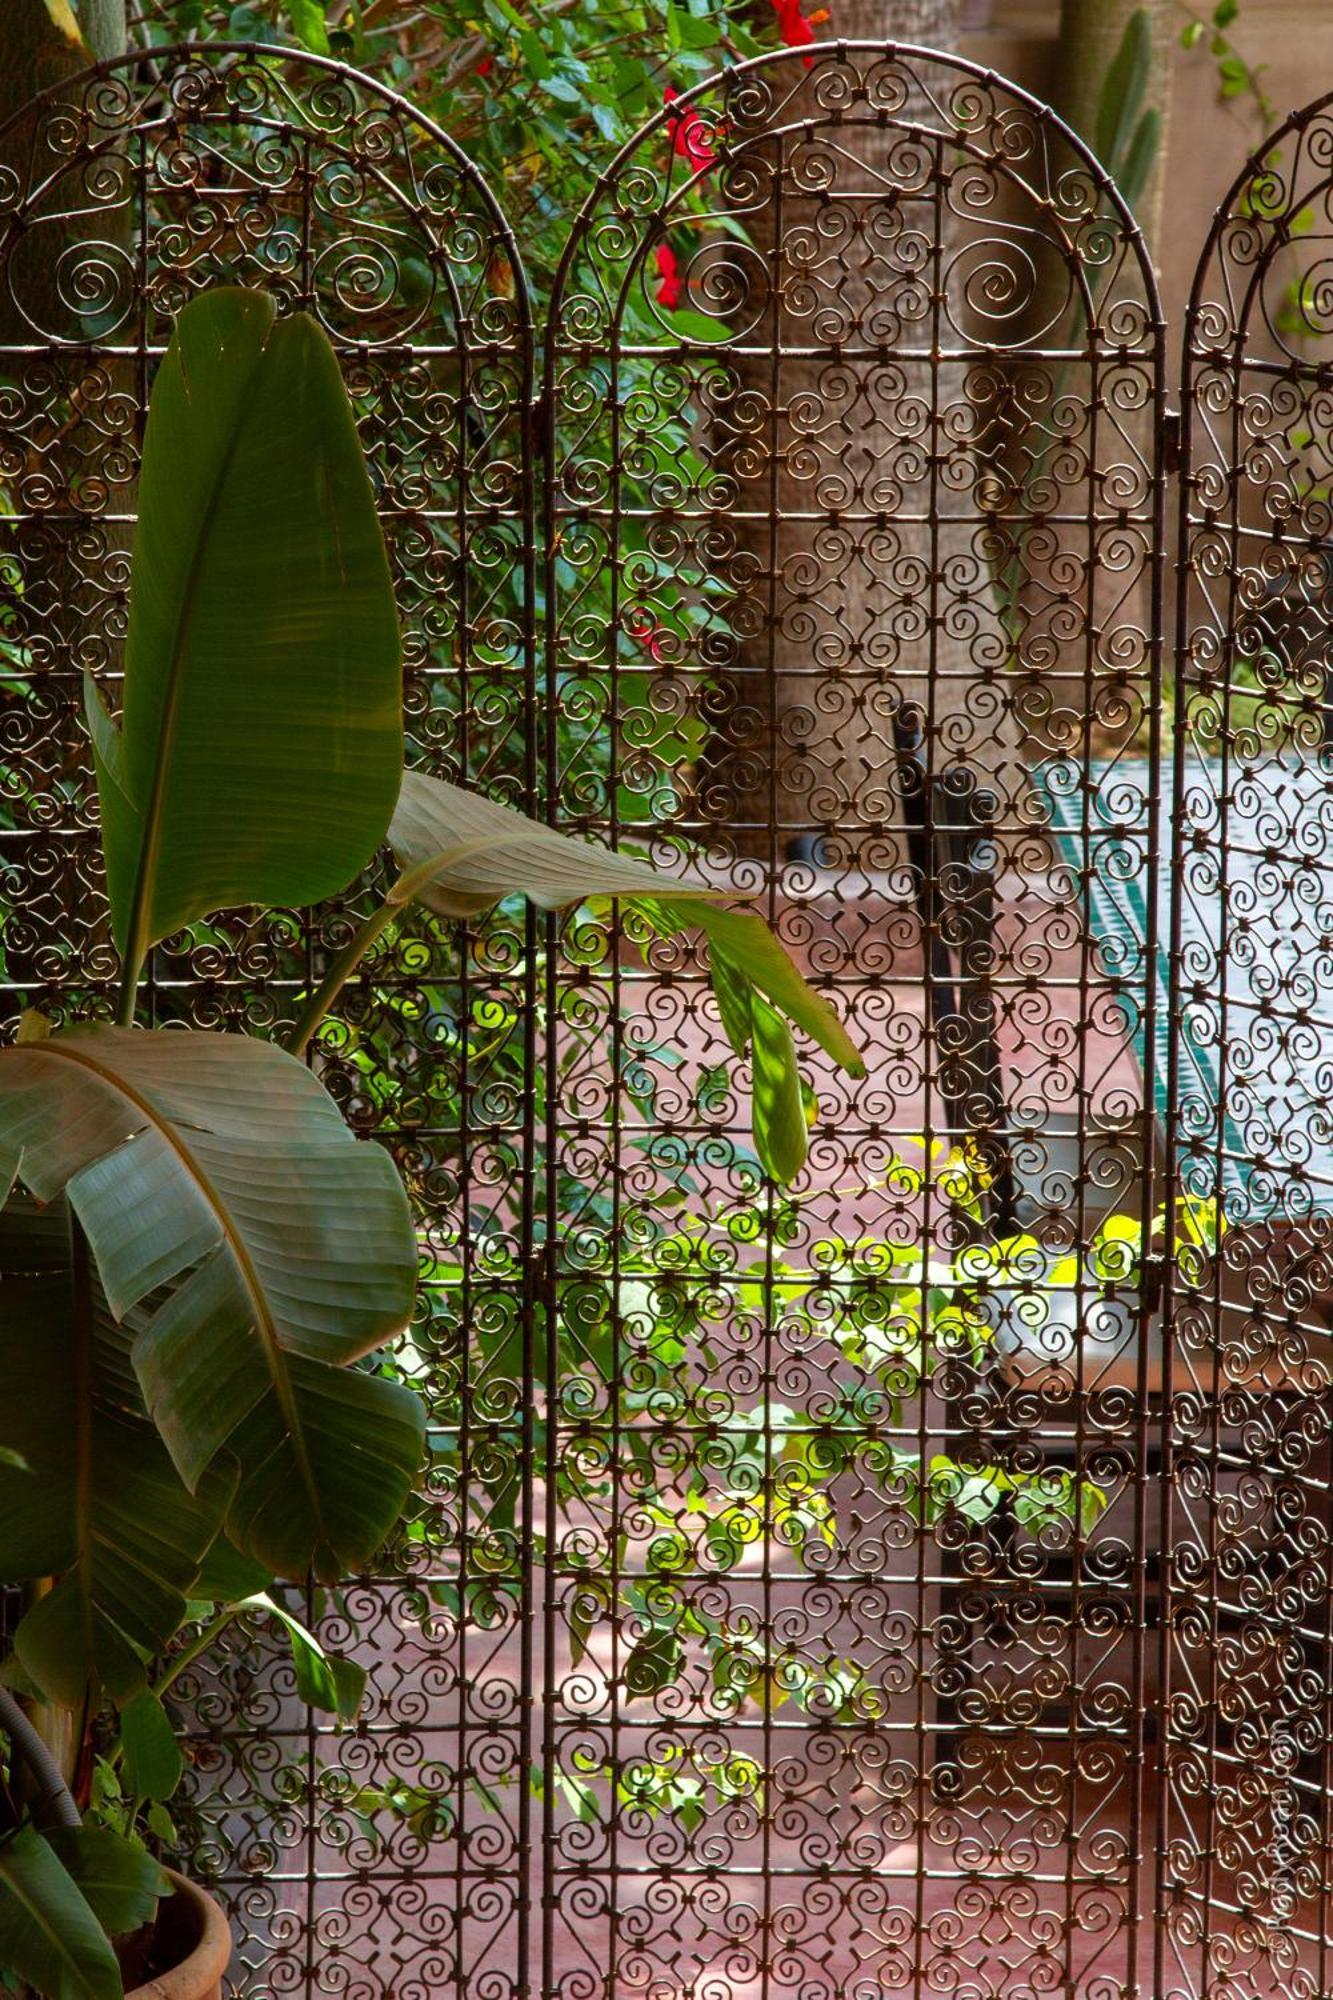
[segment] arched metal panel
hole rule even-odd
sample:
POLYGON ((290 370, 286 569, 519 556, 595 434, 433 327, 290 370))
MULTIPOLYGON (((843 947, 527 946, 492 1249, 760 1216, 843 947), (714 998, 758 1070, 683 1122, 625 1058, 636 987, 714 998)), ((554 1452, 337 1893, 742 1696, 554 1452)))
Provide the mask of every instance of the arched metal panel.
POLYGON ((790 1200, 762 1184, 745 1141, 743 1094, 696 955, 656 944, 649 976, 618 941, 552 984, 561 1087, 549 1110, 552 1314, 545 1442, 544 1991, 585 1995, 1134 1993, 1152 1954, 1151 1722, 1157 1670, 1160 1322, 1133 1243, 1154 1215, 1161 613, 1163 341, 1155 288, 1137 230, 1103 173, 1045 107, 967 64, 909 49, 841 44, 754 61, 669 102, 605 172, 574 231, 550 309, 545 362, 547 775, 558 823, 606 836, 698 842, 719 883, 757 891, 794 954, 846 1012, 870 1068, 860 1087, 816 1064, 811 1156, 790 1200))
MULTIPOLYGON (((91 667, 115 701, 141 430, 149 384, 178 309, 217 282, 257 285, 317 319, 335 345, 352 394, 389 544, 405 641, 405 716, 412 757, 523 804, 537 780, 531 575, 530 328, 526 285, 507 223, 455 143, 393 94, 343 66, 275 51, 208 46, 105 65, 38 98, 0 137, 0 563, 4 571, 1 981, 9 1006, 107 1010, 114 965, 90 827, 96 799, 79 716, 81 672, 91 667)), ((354 1734, 340 1734, 297 1704, 290 1676, 253 1637, 238 1635, 213 1667, 176 1684, 196 1714, 193 1820, 201 1869, 215 1875, 237 1921, 236 1991, 327 1991, 369 1995, 482 1991, 497 1931, 512 1961, 526 1921, 525 1822, 487 1809, 487 1794, 526 1799, 532 1726, 517 1668, 532 1610, 525 1590, 490 1587, 497 1551, 517 1578, 533 1530, 514 1502, 530 1411, 522 1388, 531 1169, 534 990, 530 939, 510 921, 461 943, 432 923, 404 924, 358 985, 320 1062, 356 1129, 394 1148, 425 1214, 421 1311, 406 1358, 434 1390, 434 1458, 420 1517, 380 1577, 356 1581, 325 1614, 335 1644, 353 1613, 372 1668, 370 1706, 354 1734), (422 1789, 416 1815, 379 1812, 373 1801, 406 1781, 422 1789), (449 1818, 452 1845, 422 1835, 449 1818)), ((226 914, 156 953, 151 992, 156 1017, 268 1031, 370 905, 373 883, 318 913, 226 914)))
POLYGON ((1330 1245, 1333 1240, 1333 1028, 1329 952, 1333 923, 1333 764, 1330 760, 1331 424, 1327 271, 1333 209, 1333 115, 1327 98, 1294 116, 1256 154, 1220 208, 1194 283, 1185 331, 1176 778, 1173 1092, 1177 1214, 1224 1219, 1220 1245, 1196 1252, 1176 1289, 1172 1392, 1173 1608, 1167 1769, 1164 1992, 1219 1999, 1325 1994, 1331 1977, 1329 1677, 1333 1676, 1329 1503, 1330 1245))

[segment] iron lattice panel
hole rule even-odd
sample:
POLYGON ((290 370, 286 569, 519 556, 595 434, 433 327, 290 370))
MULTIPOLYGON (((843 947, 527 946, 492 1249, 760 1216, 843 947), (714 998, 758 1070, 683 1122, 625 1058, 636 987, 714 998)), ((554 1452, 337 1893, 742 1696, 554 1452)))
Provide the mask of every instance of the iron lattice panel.
POLYGON ((1257 153, 1219 211, 1194 286, 1186 328, 1184 407, 1188 456, 1182 497, 1175 1017, 1180 1201, 1218 1202, 1230 1224, 1215 1257, 1200 1257, 1177 1294, 1173 1417, 1174 1650, 1169 1722, 1168 1890, 1171 1900, 1169 1990, 1201 1996, 1322 1995, 1330 1991, 1330 1626, 1329 1285, 1329 831, 1333 786, 1329 749, 1329 459, 1326 272, 1333 133, 1326 100, 1295 116, 1257 153))
MULTIPOLYGON (((1151 1060, 1150 958, 1141 942, 1098 940, 1083 869, 1152 870, 1159 791, 1154 758, 1161 336, 1151 273, 1106 181, 1042 108, 957 63, 869 46, 748 65, 667 110, 611 168, 576 226, 550 312, 544 392, 549 444, 546 665, 558 698, 547 746, 559 822, 620 837, 643 826, 697 843, 720 882, 758 888, 793 954, 841 1000, 870 1064, 863 1087, 822 1070, 810 1160, 787 1205, 757 1187, 735 1090, 692 1095, 681 1075, 722 1061, 726 1044, 691 954, 658 947, 656 979, 616 951, 606 998, 614 1035, 570 1050, 549 1170, 590 1190, 556 1262, 557 1359, 547 1381, 546 1770, 543 1840, 548 1990, 582 1995, 1130 1991, 1139 1947, 1144 1713, 1152 1681, 1143 1509, 1159 1353, 1124 1300, 1084 1285, 1077 1303, 1098 1344, 1038 1331, 1026 1367, 973 1362, 948 1318, 976 1225, 946 1186, 915 1185, 919 1144, 972 1133, 995 1178, 987 1226, 1034 1230, 1037 1261, 1086 1246, 1102 1209, 1149 1203, 1145 1098, 1129 1045, 1151 1060), (929 1388, 865 1336, 868 1291, 926 1252, 953 1269, 926 1306, 929 1388), (990 1503, 1012 1477, 1034 1492, 1105 1503, 1038 1521, 990 1503), (617 1306, 615 1345, 593 1353, 582 1329, 592 1277, 617 1306), (659 745, 690 742, 694 780, 664 792, 659 745), (654 1811, 651 1773, 683 1783, 687 1807, 654 1811), (666 1174, 685 1183, 665 1228, 653 1216, 666 1174), (611 573, 609 616, 586 615, 590 582, 611 573), (676 1315, 667 1359, 655 1286, 676 1315), (1044 831, 1052 797, 1063 802, 1059 843, 1044 831), (645 1141, 645 1100, 669 1132, 645 1141), (602 732, 558 726, 595 710, 602 732)), ((1025 1304, 1002 1302, 1000 1345, 1015 1345, 1025 1304)), ((890 1347, 916 1311, 904 1290, 888 1313, 890 1347)), ((556 976, 553 1007, 585 989, 556 976)))
MULTIPOLYGON (((261 52, 190 51, 101 70, 39 102, 0 142, 6 263, 0 306, 5 603, 5 995, 59 1013, 110 1009, 114 968, 91 827, 96 798, 79 718, 85 667, 117 693, 137 458, 149 379, 182 303, 220 280, 261 286, 321 323, 342 359, 386 530, 404 635, 406 727, 414 758, 524 804, 535 796, 527 291, 506 224, 453 142, 388 92, 337 65, 261 52)), ((525 1220, 512 1199, 530 1164, 533 970, 523 919, 460 937, 426 920, 401 926, 351 997, 338 1038, 320 1058, 325 1079, 357 1130, 392 1147, 426 1217, 420 1311, 405 1358, 431 1394, 435 1459, 420 1518, 377 1577, 356 1581, 326 1616, 335 1643, 352 1615, 373 1660, 371 1704, 356 1733, 338 1736, 298 1705, 290 1676, 250 1637, 180 1687, 198 1720, 194 1780, 198 1856, 235 1911, 237 1992, 315 1990, 330 1979, 348 1993, 433 1992, 450 1979, 470 1986, 486 1931, 511 1923, 524 1895, 515 1830, 499 1819, 428 1848, 404 1825, 382 1846, 347 1809, 354 1794, 404 1775, 466 1797, 471 1773, 515 1790, 531 1759, 528 1716, 510 1667, 521 1608, 501 1595, 461 1621, 478 1548, 528 1538, 527 1523, 498 1525, 476 1470, 514 1475, 525 1427, 520 1368, 495 1361, 525 1325, 525 1220), (488 1903, 475 1932, 442 1912, 488 1903), (483 1356, 468 1326, 496 1342, 483 1356)), ((376 882, 316 915, 230 913, 156 953, 150 991, 154 1018, 267 1032, 292 1016, 292 998, 371 906, 376 882)))
MULTIPOLYGON (((1139 236, 1106 178, 1046 108, 965 64, 906 50, 844 45, 749 63, 676 102, 612 163, 578 222, 539 328, 508 228, 467 160, 415 110, 339 65, 238 48, 105 68, 41 101, 0 140, 0 468, 4 481, 4 991, 10 1002, 105 1010, 114 970, 90 836, 91 788, 76 717, 83 668, 116 689, 139 437, 151 371, 182 300, 220 278, 265 285, 329 329, 355 399, 399 582, 412 755, 595 836, 695 847, 719 884, 756 891, 800 964, 837 998, 868 1058, 860 1085, 821 1069, 809 1164, 788 1200, 763 1182, 698 953, 578 915, 549 938, 510 912, 478 932, 404 926, 350 996, 324 1072, 359 1131, 395 1148, 422 1212, 423 1308, 402 1359, 431 1399, 436 1452, 419 1513, 383 1567, 322 1609, 332 1640, 362 1629, 374 1698, 351 1733, 309 1717, 255 1634, 193 1681, 195 1851, 236 1912, 236 1992, 757 1995, 1324 1994, 1327 1612, 1319 1117, 1276 1103, 1270 1072, 1321 1075, 1323 576, 1322 373, 1303 347, 1255 352, 1285 218, 1324 211, 1324 120, 1297 122, 1213 239, 1225 304, 1191 313, 1185 433, 1191 447, 1174 905, 1162 865, 1163 323, 1139 236), (1163 1195, 1178 1217, 1220 1195, 1234 1222, 1219 1258, 1192 1249, 1162 1335, 1159 1242, 1142 1268, 1097 1249, 1108 1214, 1151 1225, 1163 1195), (1267 759, 1291 780, 1255 837, 1235 772, 1267 759), (1167 944, 1174 944, 1171 1067, 1156 1057, 1167 944), (998 1282, 989 1246, 1019 1228, 1033 1241, 998 1282), (1239 1002, 1233 976, 1267 957, 1277 986, 1239 1002)), ((156 954, 154 1018, 270 1029, 374 893, 369 882, 337 909, 221 918, 156 954)), ((1318 335, 1323 298, 1314 280, 1295 298, 1318 335)))

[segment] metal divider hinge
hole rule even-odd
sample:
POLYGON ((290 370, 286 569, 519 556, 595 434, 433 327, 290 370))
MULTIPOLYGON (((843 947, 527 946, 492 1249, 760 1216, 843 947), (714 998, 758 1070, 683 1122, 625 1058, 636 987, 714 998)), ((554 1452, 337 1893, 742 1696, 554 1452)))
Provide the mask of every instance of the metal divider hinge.
POLYGON ((1142 1261, 1142 1300, 1144 1313, 1149 1316, 1157 1312, 1161 1304, 1164 1289, 1166 1265, 1164 1256, 1151 1254, 1142 1261))

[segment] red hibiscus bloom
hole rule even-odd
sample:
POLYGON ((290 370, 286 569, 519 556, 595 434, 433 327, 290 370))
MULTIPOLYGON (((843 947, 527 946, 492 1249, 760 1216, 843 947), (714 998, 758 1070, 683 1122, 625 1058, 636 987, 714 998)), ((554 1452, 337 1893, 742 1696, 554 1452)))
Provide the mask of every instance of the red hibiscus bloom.
POLYGON ((674 311, 681 303, 683 284, 676 255, 669 244, 663 243, 655 250, 655 262, 660 281, 654 295, 657 301, 666 311, 674 311))
MULTIPOLYGON (((816 42, 815 23, 828 20, 827 10, 822 9, 807 19, 801 11, 800 0, 771 0, 778 19, 779 32, 784 43, 790 47, 804 46, 816 42)), ((802 60, 806 67, 812 66, 813 58, 807 54, 802 60)))
MULTIPOLYGON (((699 171, 710 165, 714 158, 712 137, 699 114, 691 107, 675 115, 669 120, 674 152, 685 159, 693 170, 699 171)), ((671 105, 679 94, 673 86, 667 86, 663 93, 663 103, 671 105)))

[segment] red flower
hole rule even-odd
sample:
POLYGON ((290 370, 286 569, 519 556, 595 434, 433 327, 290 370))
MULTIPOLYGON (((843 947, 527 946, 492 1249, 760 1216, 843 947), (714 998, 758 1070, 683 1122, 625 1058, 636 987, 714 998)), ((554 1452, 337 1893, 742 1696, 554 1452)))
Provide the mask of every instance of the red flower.
POLYGON ((474 74, 479 77, 484 78, 489 75, 493 66, 493 57, 485 56, 476 64, 474 74))
POLYGON ((663 660, 662 630, 655 623, 646 609, 640 609, 632 612, 627 619, 626 627, 630 637, 644 645, 650 658, 658 664, 663 660))
MULTIPOLYGON (((697 171, 710 165, 714 158, 712 138, 701 117, 692 107, 675 115, 667 122, 672 135, 673 151, 687 161, 691 168, 697 171)), ((663 101, 668 105, 674 102, 679 94, 673 86, 664 88, 663 101)))
POLYGON ((676 255, 668 242, 658 246, 655 252, 655 261, 660 280, 654 295, 657 301, 666 311, 674 311, 681 303, 683 284, 676 255))
MULTIPOLYGON (((778 22, 779 32, 785 45, 795 47, 812 44, 816 41, 815 23, 828 20, 827 10, 821 9, 809 19, 801 12, 800 0, 771 0, 778 22)), ((807 55, 802 58, 805 67, 812 66, 813 58, 807 55)))

